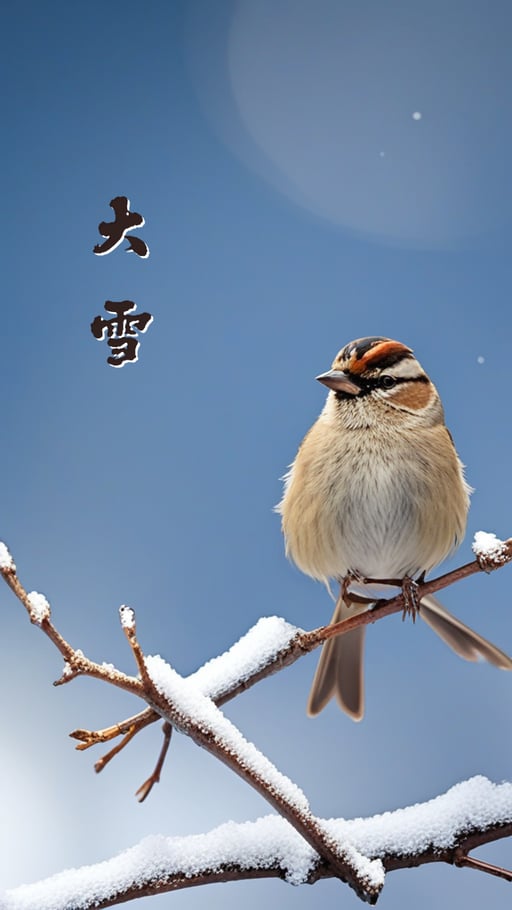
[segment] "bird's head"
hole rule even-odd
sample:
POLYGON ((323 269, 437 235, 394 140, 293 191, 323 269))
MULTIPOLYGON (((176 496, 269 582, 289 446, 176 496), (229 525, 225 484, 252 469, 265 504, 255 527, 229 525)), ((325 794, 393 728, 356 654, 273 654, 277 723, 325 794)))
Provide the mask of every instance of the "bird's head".
POLYGON ((378 336, 373 336, 355 340, 344 346, 336 356, 330 370, 315 378, 332 391, 338 401, 378 403, 390 406, 399 410, 418 413, 429 411, 439 401, 437 393, 429 378, 414 356, 411 348, 398 341, 378 336))

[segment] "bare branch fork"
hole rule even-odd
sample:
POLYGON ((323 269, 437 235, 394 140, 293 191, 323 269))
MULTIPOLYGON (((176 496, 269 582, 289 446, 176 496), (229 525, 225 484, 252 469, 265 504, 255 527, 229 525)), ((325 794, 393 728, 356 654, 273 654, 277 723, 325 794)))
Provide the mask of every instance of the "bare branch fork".
MULTIPOLYGON (((375 610, 359 614, 341 623, 307 632, 290 626, 281 647, 243 678, 226 678, 219 687, 200 680, 201 671, 184 680, 160 658, 146 658, 137 640, 134 613, 128 606, 120 608, 121 622, 138 668, 138 677, 131 677, 108 665, 94 663, 66 641, 51 622, 49 605, 41 595, 27 593, 19 580, 7 549, 0 550, 0 571, 6 582, 27 610, 30 619, 50 638, 65 660, 64 672, 55 685, 63 684, 80 675, 101 679, 140 697, 149 705, 146 710, 105 730, 94 732, 77 730, 71 735, 80 740, 79 749, 122 735, 122 742, 95 765, 98 771, 145 726, 160 717, 164 719, 164 745, 155 770, 138 792, 143 800, 158 779, 169 743, 172 726, 185 734, 226 764, 260 793, 312 848, 317 858, 309 882, 330 874, 348 883, 364 901, 375 903, 383 886, 384 869, 401 868, 400 857, 363 856, 350 840, 334 836, 328 826, 312 814, 304 794, 249 743, 222 714, 218 707, 258 681, 290 664, 331 637, 403 610, 406 605, 403 594, 379 604, 375 610)), ((511 539, 500 543, 493 554, 480 554, 475 561, 435 580, 418 585, 418 600, 478 571, 490 571, 512 560, 512 543, 511 539)), ((472 846, 468 838, 461 838, 448 858, 433 850, 434 856, 461 866, 472 866, 510 880, 512 873, 471 858, 467 855, 472 846)), ((487 842, 511 833, 510 824, 502 820, 499 824, 471 834, 487 842)), ((216 881, 258 875, 262 872, 230 869, 216 873, 216 881)), ((105 903, 96 902, 94 906, 108 906, 131 898, 126 891, 105 903)), ((172 883, 160 881, 160 890, 165 891, 180 887, 175 876, 172 883)), ((415 865, 430 859, 408 856, 406 865, 415 865)), ((154 881, 147 891, 137 890, 137 895, 156 893, 154 881)))

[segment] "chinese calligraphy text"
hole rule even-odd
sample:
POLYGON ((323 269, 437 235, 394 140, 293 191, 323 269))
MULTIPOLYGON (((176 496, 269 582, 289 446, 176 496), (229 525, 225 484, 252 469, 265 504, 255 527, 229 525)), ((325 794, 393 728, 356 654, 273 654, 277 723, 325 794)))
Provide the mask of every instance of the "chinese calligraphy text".
MULTIPOLYGON (((102 243, 94 246, 93 251, 96 255, 105 255, 117 248, 129 232, 143 226, 145 222, 144 217, 138 213, 130 211, 130 200, 125 196, 117 196, 108 203, 115 213, 115 220, 111 222, 101 222, 98 226, 99 233, 107 239, 102 243)), ((135 253, 142 258, 149 258, 149 249, 144 241, 137 237, 127 236, 128 246, 125 251, 135 253)))
POLYGON ((150 313, 142 313, 135 315, 136 305, 133 301, 127 300, 117 302, 108 300, 103 304, 106 312, 116 314, 112 319, 106 319, 98 314, 91 324, 91 332, 98 341, 108 337, 108 344, 112 350, 112 354, 107 358, 107 362, 114 367, 122 367, 128 362, 136 362, 138 358, 138 350, 140 343, 137 336, 137 331, 144 333, 154 319, 150 313))

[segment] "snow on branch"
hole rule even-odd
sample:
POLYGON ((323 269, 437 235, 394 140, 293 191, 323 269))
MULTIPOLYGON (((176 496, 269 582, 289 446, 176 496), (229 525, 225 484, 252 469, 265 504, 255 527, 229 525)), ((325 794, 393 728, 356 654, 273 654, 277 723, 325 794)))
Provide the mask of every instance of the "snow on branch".
MULTIPOLYGON (((213 882, 278 876, 293 885, 312 882, 333 875, 316 853, 282 817, 269 815, 252 822, 223 824, 206 834, 169 838, 153 835, 108 861, 60 873, 40 882, 12 889, 0 896, 1 910, 39 910, 43 907, 58 910, 104 908, 144 895, 157 894, 213 882)), ((387 871, 434 862, 460 863, 469 848, 512 834, 512 783, 494 784, 481 775, 454 786, 444 794, 424 803, 363 819, 324 821, 335 837, 349 840, 357 850, 374 860, 380 860, 387 871)))
POLYGON ((301 789, 272 765, 253 744, 248 742, 230 720, 224 716, 211 699, 204 696, 194 680, 183 678, 159 656, 148 656, 145 660, 149 675, 157 689, 182 717, 185 733, 192 722, 203 734, 221 743, 224 749, 236 755, 246 769, 264 779, 268 789, 278 794, 292 804, 298 812, 309 812, 309 804, 301 789))
POLYGON ((222 703, 231 692, 249 682, 270 664, 279 660, 279 656, 286 651, 292 642, 298 635, 305 634, 303 630, 289 623, 277 616, 261 617, 257 623, 226 652, 210 660, 191 675, 190 679, 195 681, 203 693, 211 698, 217 703, 222 703))
POLYGON ((481 566, 488 571, 506 563, 510 560, 509 541, 503 541, 497 538, 495 534, 481 531, 475 532, 472 549, 481 566))
MULTIPOLYGON (((385 870, 440 860, 510 878, 511 873, 467 856, 473 846, 512 834, 512 784, 497 786, 477 777, 429 803, 364 820, 316 819, 302 790, 279 771, 222 713, 219 706, 267 676, 282 669, 332 637, 405 609, 404 593, 337 624, 306 632, 276 617, 264 618, 228 651, 184 680, 159 656, 145 656, 137 639, 135 611, 124 604, 120 609, 120 622, 138 668, 138 676, 128 676, 109 664, 97 664, 67 642, 53 624, 49 605, 44 595, 28 594, 19 580, 13 560, 4 544, 0 544, 0 573, 25 608, 30 619, 49 637, 64 658, 64 670, 56 685, 64 685, 80 675, 92 676, 137 695, 148 705, 142 712, 101 731, 75 730, 72 734, 81 749, 122 736, 121 742, 95 765, 99 771, 145 726, 162 717, 164 742, 155 770, 138 792, 143 800, 159 778, 174 726, 219 759, 260 793, 281 817, 270 817, 242 826, 228 825, 196 838, 147 840, 107 863, 55 876, 47 882, 10 891, 0 902, 1 910, 28 910, 43 906, 58 910, 110 906, 136 897, 213 881, 274 875, 296 884, 332 875, 349 884, 364 901, 375 903, 383 886, 385 870), (37 888, 54 887, 51 901, 37 892, 37 888), (75 889, 75 897, 69 897, 69 888, 75 889)), ((439 578, 417 584, 417 600, 474 573, 498 568, 512 559, 512 540, 502 541, 481 531, 474 544, 476 560, 439 578)))

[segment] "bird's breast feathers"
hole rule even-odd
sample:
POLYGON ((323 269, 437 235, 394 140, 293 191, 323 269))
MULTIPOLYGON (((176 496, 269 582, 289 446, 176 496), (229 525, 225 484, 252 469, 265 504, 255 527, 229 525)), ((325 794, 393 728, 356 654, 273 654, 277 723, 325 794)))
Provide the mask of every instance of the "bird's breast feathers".
POLYGON ((321 417, 308 433, 288 474, 283 498, 278 509, 281 513, 288 555, 302 571, 318 579, 341 578, 350 571, 372 578, 401 577, 429 569, 443 560, 464 535, 468 498, 460 464, 445 427, 441 425, 415 434, 366 430, 341 432, 321 417))

